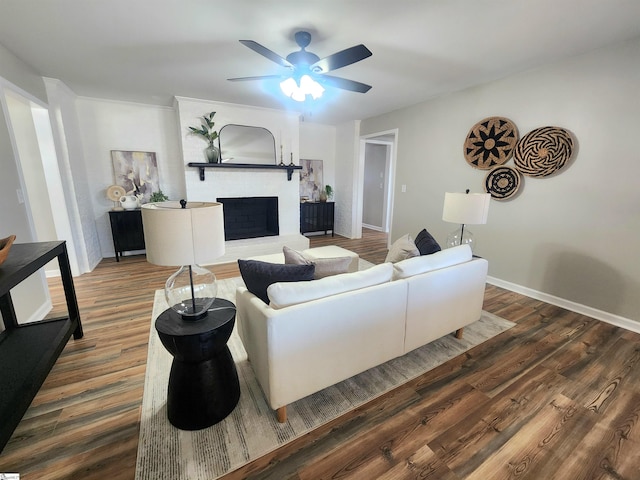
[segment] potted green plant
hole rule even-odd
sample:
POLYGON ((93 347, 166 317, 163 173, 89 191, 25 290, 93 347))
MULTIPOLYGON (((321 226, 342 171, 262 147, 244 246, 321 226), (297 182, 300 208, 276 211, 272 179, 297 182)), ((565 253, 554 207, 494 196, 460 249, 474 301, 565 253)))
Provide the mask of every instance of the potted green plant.
POLYGON ((216 112, 211 112, 201 117, 202 121, 200 127, 189 127, 190 132, 195 135, 201 137, 207 141, 208 145, 204 152, 208 163, 219 163, 219 150, 215 145, 215 141, 218 137, 218 132, 214 129, 215 123, 212 118, 215 116, 216 112))
POLYGON ((329 185, 325 185, 324 189, 320 191, 319 198, 320 202, 326 202, 327 200, 332 198, 334 193, 333 188, 329 185))
POLYGON ((325 185, 325 192, 328 199, 330 200, 333 198, 334 192, 332 186, 328 185, 325 185))
POLYGON ((150 200, 149 201, 153 203, 158 202, 164 202, 170 199, 169 198, 169 197, 164 194, 160 188, 157 192, 153 192, 150 196, 150 200))

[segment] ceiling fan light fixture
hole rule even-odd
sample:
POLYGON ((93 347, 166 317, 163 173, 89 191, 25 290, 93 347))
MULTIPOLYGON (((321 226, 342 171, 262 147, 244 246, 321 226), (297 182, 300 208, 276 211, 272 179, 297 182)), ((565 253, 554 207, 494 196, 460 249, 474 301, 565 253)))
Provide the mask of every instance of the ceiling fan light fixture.
POLYGON ((325 89, 317 82, 313 78, 308 75, 303 75, 300 80, 300 89, 306 94, 310 94, 313 99, 317 99, 321 97, 325 89))
POLYGON ((290 77, 280 83, 280 87, 282 91, 286 96, 291 98, 296 101, 301 102, 305 101, 307 95, 311 95, 313 99, 317 99, 321 97, 324 91, 324 88, 312 78, 308 75, 303 75, 300 79, 299 83, 292 77, 290 77))

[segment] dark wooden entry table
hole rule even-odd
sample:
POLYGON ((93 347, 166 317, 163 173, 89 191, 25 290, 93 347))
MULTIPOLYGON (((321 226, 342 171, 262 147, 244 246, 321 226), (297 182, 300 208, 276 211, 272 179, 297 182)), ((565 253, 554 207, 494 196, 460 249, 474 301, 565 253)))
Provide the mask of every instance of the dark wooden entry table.
POLYGON ((227 345, 235 323, 235 305, 230 301, 217 298, 206 317, 193 321, 186 321, 177 313, 171 309, 165 311, 156 318, 155 327, 164 346, 174 357, 171 369, 167 393, 167 410, 168 418, 172 425, 183 430, 196 430, 205 428, 221 421, 231 413, 239 401, 240 393, 239 381, 234 361, 227 345))
POLYGON ((83 338, 83 332, 66 245, 64 241, 46 242, 13 244, 7 259, 0 267, 0 314, 5 330, 0 333, 0 452, 5 446, 72 334, 75 340, 83 338), (19 325, 10 291, 24 280, 57 257, 67 307, 67 316, 19 325))

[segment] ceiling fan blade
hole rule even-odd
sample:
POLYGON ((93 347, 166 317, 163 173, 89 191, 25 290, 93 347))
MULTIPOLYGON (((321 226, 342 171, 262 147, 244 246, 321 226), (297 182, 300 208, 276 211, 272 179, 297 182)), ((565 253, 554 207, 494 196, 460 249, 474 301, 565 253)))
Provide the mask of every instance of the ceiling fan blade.
POLYGON ((274 52, 254 41, 250 40, 240 40, 240 44, 241 43, 254 51, 259 54, 280 65, 289 68, 293 68, 293 65, 288 61, 274 52))
POLYGON ((313 72, 320 73, 332 71, 357 62, 369 57, 373 54, 369 49, 362 44, 361 44, 333 54, 318 61, 309 67, 313 72))
POLYGON ((279 75, 267 75, 265 76, 258 76, 244 77, 230 78, 226 80, 231 81, 251 81, 255 80, 276 79, 280 79, 284 78, 283 76, 279 75))
POLYGON ((356 92, 361 93, 365 93, 369 91, 372 87, 369 85, 355 81, 338 77, 331 76, 325 75, 317 75, 315 78, 319 83, 342 89, 356 92))

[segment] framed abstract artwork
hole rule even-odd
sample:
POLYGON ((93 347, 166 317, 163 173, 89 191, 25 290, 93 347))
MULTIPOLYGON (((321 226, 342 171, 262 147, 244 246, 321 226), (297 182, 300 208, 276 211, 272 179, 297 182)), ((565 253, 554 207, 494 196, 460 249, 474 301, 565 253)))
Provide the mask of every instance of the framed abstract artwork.
POLYGON ((300 172, 300 189, 299 187, 301 201, 318 201, 320 192, 321 192, 324 186, 323 181, 323 161, 321 160, 300 159, 300 164, 303 168, 300 172))
POLYGON ((113 164, 115 179, 115 184, 124 188, 127 194, 136 195, 142 195, 141 203, 148 203, 152 193, 159 190, 159 184, 157 162, 155 152, 125 151, 112 150, 111 155, 113 164))

